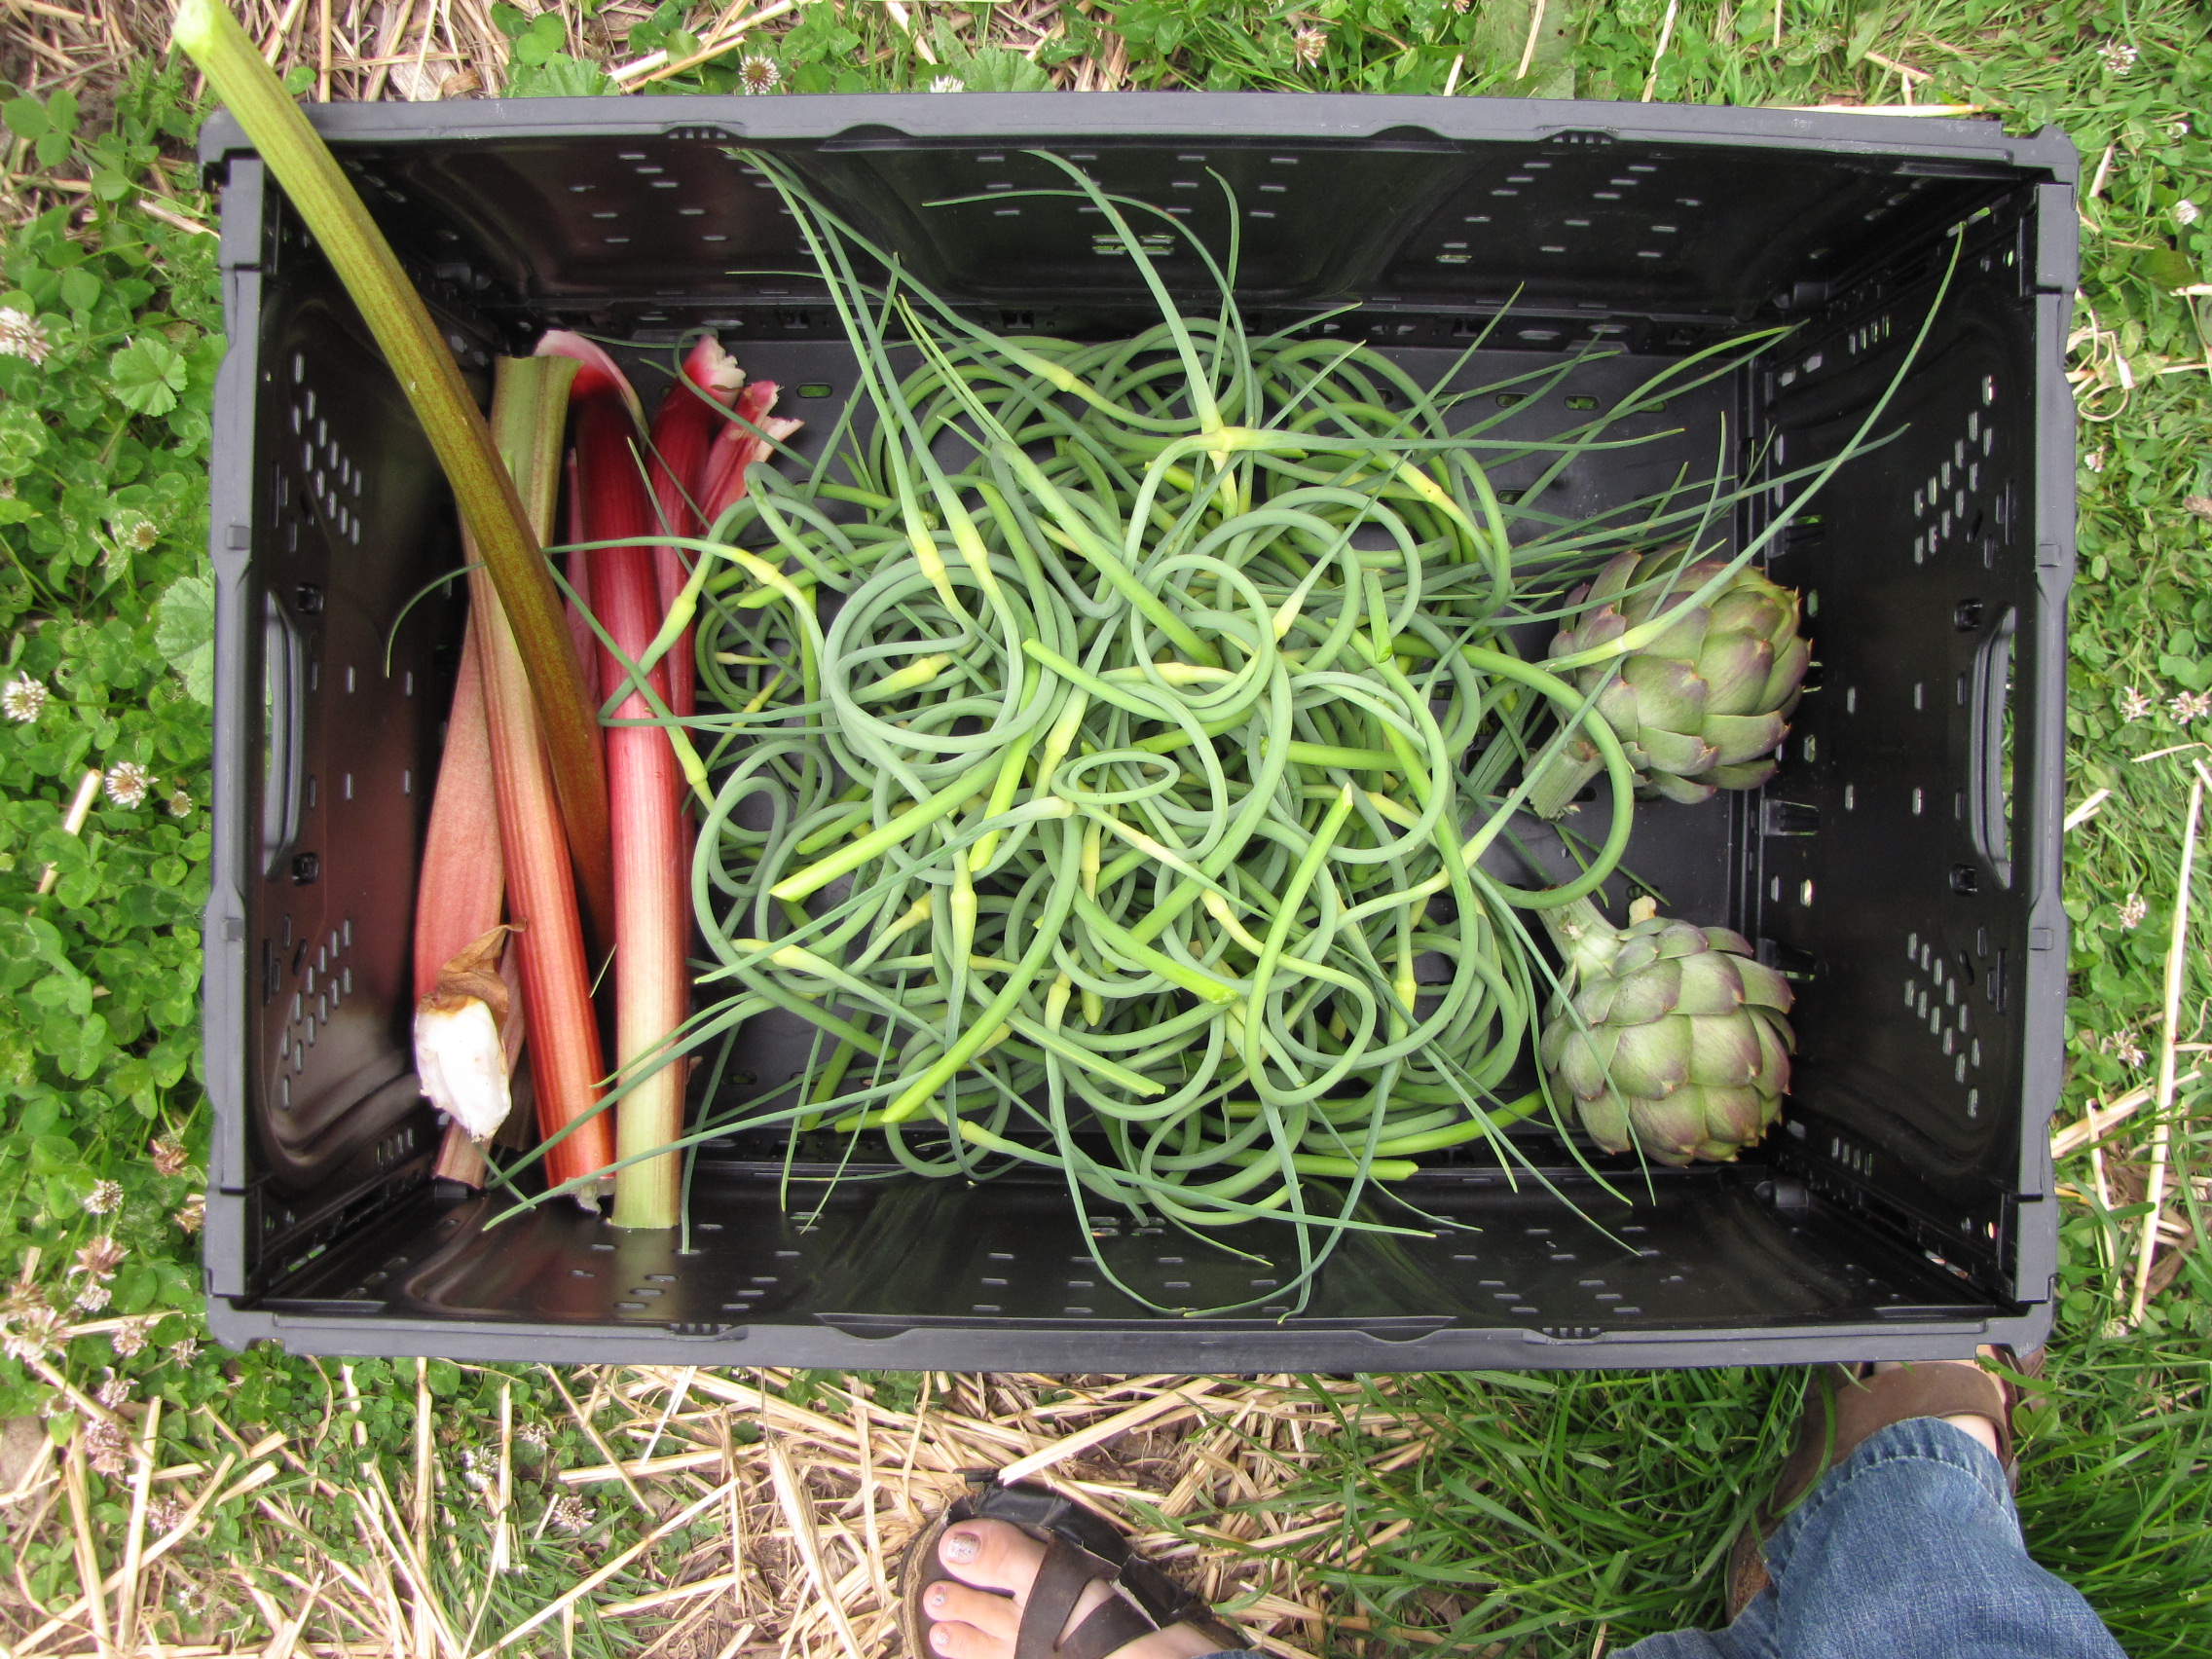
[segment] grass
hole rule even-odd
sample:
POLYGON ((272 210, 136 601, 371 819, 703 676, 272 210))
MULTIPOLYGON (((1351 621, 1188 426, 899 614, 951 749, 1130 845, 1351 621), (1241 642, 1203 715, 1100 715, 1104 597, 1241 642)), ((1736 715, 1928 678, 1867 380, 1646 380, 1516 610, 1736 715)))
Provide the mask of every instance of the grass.
MULTIPOLYGON (((575 1373, 192 1353, 191 1284, 167 1221, 190 1177, 148 1174, 144 1143, 159 1130, 203 1145, 205 1112, 183 1061, 129 1074, 147 1117, 15 1182, 4 1222, 11 1275, 57 1286, 92 1222, 73 1207, 93 1179, 117 1179, 149 1214, 121 1285, 154 1341, 127 1354, 112 1321, 79 1309, 41 1364, 0 1359, 7 1410, 52 1412, 51 1432, 7 1440, 0 1624, 18 1652, 102 1652, 88 1606, 25 1649, 21 1639, 77 1601, 88 1550, 108 1573, 177 1528, 175 1544, 137 1578, 136 1606, 169 1652, 458 1652, 490 1642, 602 1569, 614 1568, 516 1650, 720 1656, 759 1648, 840 1653, 888 1651, 878 1570, 961 1467, 1000 1461, 1184 1381, 1085 1388, 1061 1379, 575 1373), (682 1469, 562 1480, 657 1442, 702 1459, 682 1469), (624 1563, 657 1525, 726 1482, 731 1491, 624 1563), (673 1584, 731 1571, 721 1594, 652 1603, 673 1584), (486 1572, 504 1520, 511 1572, 486 1572), (122 1441, 144 1433, 162 1401, 142 1466, 122 1441), (117 1415, 88 1398, 112 1375, 117 1415)), ((1743 103, 1970 105, 2020 129, 2057 122, 2084 157, 2083 267, 2069 365, 2082 416, 2082 515, 2069 711, 2073 805, 2107 793, 2066 840, 2072 946, 2066 1118, 2155 1082, 2181 824, 2212 678, 2212 55, 2196 6, 1790 0, 1772 5, 1415 0, 1159 0, 892 8, 816 3, 739 26, 728 52, 655 81, 651 64, 618 82, 645 91, 729 90, 743 73, 792 89, 1287 86, 1410 92, 1546 92, 1743 103)), ((1790 1427, 1798 1380, 1767 1372, 1263 1380, 1234 1384, 1064 1466, 1292 1652, 1591 1654, 1655 1630, 1718 1619, 1720 1553, 1790 1427)), ((2212 1652, 2212 1469, 2207 1119, 2196 1083, 2177 1093, 2157 1290, 2139 1324, 2123 1322, 2157 1102, 2061 1160, 2063 1302, 2020 1492, 2030 1550, 2086 1594, 2134 1656, 2212 1652)), ((534 18, 503 5, 257 4, 248 20, 298 91, 346 96, 604 90, 654 51, 677 63, 710 48, 721 7, 617 3, 534 18)), ((213 296, 187 179, 151 154, 44 142, 11 104, 7 171, 19 209, 111 203, 177 293, 133 303, 202 316, 213 296)), ((67 81, 89 135, 106 128, 126 68, 159 45, 160 8, 120 3, 97 11, 10 9, 0 38, 0 77, 43 99, 67 81)), ((150 644, 178 573, 155 558, 119 580, 11 608, 10 663, 58 638, 118 666, 150 644)), ((62 859, 66 891, 107 894, 52 830, 88 751, 18 756, 1 784, 14 861, 62 859)), ((125 733, 177 718, 170 691, 114 666, 97 715, 125 733)), ((2212 1006, 2200 890, 2174 1040, 2190 1072, 2212 1006)), ((12 1013, 0 1020, 10 1076, 66 1092, 70 1077, 12 1013)), ((176 455, 192 455, 190 349, 179 343, 176 455)), ((188 682, 195 645, 180 604, 164 633, 188 682)), ((129 827, 103 808, 87 842, 122 846, 129 827)), ((130 364, 160 380, 170 366, 144 348, 130 364)), ((11 1098, 10 1144, 36 1126, 11 1098)))

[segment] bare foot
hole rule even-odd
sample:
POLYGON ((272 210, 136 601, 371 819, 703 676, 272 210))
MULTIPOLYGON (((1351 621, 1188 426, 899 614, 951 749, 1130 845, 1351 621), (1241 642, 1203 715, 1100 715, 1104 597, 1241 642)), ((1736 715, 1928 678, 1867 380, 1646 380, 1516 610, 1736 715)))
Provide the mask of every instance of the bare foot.
MULTIPOLYGON (((1012 1659, 1026 1598, 1046 1556, 1046 1545, 1007 1523, 977 1519, 949 1528, 939 1541, 940 1560, 962 1583, 937 1582, 923 1595, 923 1612, 934 1622, 929 1636, 935 1651, 946 1659, 1012 1659)), ((1219 1644, 1187 1624, 1178 1624, 1127 1643, 1116 1650, 1110 1659, 1197 1659, 1219 1650, 1219 1644)), ((1107 1581, 1095 1581, 1085 1588, 1056 1641, 1064 1641, 1097 1605, 1119 1592, 1107 1581)))
MULTIPOLYGON (((1940 1419, 1966 1432, 1987 1448, 1994 1456, 1999 1455, 1999 1442, 1996 1424, 1988 1417, 1978 1414, 1951 1414, 1940 1419)), ((1913 1363, 1970 1366, 1980 1369, 1974 1360, 1950 1360, 1931 1362, 1923 1361, 1913 1363)), ((1878 1362, 1873 1369, 1877 1373, 1900 1369, 1900 1362, 1878 1362)), ((1992 1358, 2002 1358, 1995 1348, 1985 1345, 1977 1350, 1983 1355, 1992 1358)))

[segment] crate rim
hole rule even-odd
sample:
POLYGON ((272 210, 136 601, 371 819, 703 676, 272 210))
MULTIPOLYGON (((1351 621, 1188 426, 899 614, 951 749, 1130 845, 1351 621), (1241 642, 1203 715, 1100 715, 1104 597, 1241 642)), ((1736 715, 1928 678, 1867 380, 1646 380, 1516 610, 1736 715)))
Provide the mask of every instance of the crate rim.
MULTIPOLYGON (((728 94, 622 95, 302 106, 315 129, 334 144, 486 137, 712 137, 733 142, 824 141, 879 129, 919 142, 1048 136, 1051 142, 1183 135, 1220 140, 1372 140, 1397 134, 1443 143, 1548 140, 1585 132, 1619 142, 1670 142, 1802 149, 2013 169, 2071 186, 2079 181, 2081 157, 2071 138, 2054 125, 2015 137, 1993 119, 1891 116, 1850 108, 1802 110, 1749 106, 1324 92, 992 92, 790 93, 765 99, 728 94)), ((198 156, 204 170, 255 149, 229 110, 219 110, 202 129, 198 156)))

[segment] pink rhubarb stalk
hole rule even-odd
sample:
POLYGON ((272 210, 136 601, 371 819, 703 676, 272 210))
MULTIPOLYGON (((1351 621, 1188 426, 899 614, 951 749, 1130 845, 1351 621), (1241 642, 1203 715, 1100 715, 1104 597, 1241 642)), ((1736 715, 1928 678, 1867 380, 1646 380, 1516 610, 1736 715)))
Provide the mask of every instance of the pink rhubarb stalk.
MULTIPOLYGON (((607 1113, 596 1111, 606 1067, 590 993, 591 977, 567 841, 562 834, 544 739, 518 643, 487 574, 479 569, 471 573, 471 624, 483 664, 491 753, 510 915, 514 924, 539 1132, 549 1138, 571 1124, 578 1125, 547 1153, 547 1180, 561 1185, 608 1166, 615 1152, 607 1113)), ((568 365, 528 359, 499 361, 493 414, 495 435, 537 534, 544 535, 555 505, 568 365)))
POLYGON ((802 421, 771 416, 780 389, 775 382, 756 381, 745 387, 734 407, 735 420, 724 423, 698 475, 693 494, 704 523, 710 529, 746 491, 745 470, 756 461, 765 461, 772 453, 771 439, 780 443, 801 428, 802 421))
MULTIPOLYGON (((667 733, 651 722, 657 711, 634 688, 615 706, 606 736, 614 867, 616 1059, 627 1088, 617 1108, 616 1152, 625 1164, 616 1172, 613 1221, 617 1227, 671 1228, 679 1220, 681 1157, 668 1148, 682 1133, 683 1067, 665 1052, 687 1013, 689 919, 681 823, 683 778, 667 733)), ((602 696, 612 695, 646 655, 665 616, 654 567, 658 519, 640 461, 640 430, 627 382, 603 350, 558 330, 540 340, 539 353, 573 357, 580 363, 571 397, 575 414, 576 492, 583 510, 582 541, 618 543, 585 552, 596 617, 614 648, 601 647, 602 696)), ((643 677, 656 698, 668 706, 669 677, 665 659, 643 677)))
MULTIPOLYGON (((659 521, 667 535, 697 538, 704 529, 694 496, 719 434, 729 424, 726 412, 744 385, 744 373, 712 335, 703 337, 686 356, 680 379, 667 391, 655 416, 651 432, 650 475, 659 521)), ((696 666, 693 629, 686 628, 667 656, 670 710, 680 718, 688 718, 695 710, 696 666)), ((664 615, 689 578, 690 554, 664 543, 654 549, 657 593, 664 615)))
MULTIPOLYGON (((578 657, 582 682, 595 713, 592 734, 604 768, 605 729, 598 721, 595 714, 603 697, 598 674, 600 650, 588 618, 592 611, 589 554, 574 551, 565 558, 565 571, 571 595, 564 606, 568 629, 578 657)), ((576 461, 571 451, 565 461, 567 540, 572 544, 585 540, 581 500, 576 486, 576 461)))
MULTIPOLYGON (((414 999, 419 1006, 437 989, 443 972, 469 944, 498 926, 503 908, 504 883, 480 648, 473 627, 464 639, 420 868, 414 934, 414 999)), ((486 1171, 478 1142, 459 1121, 448 1121, 435 1168, 437 1175, 481 1188, 486 1171)), ((512 1068, 524 1023, 518 1009, 506 1015, 500 1028, 509 1072, 512 1068)), ((417 1073, 427 1081, 420 1052, 417 1073)))
POLYGON ((418 1002, 433 990, 444 968, 470 943, 500 923, 504 888, 480 645, 472 627, 464 639, 420 867, 414 933, 414 997, 418 1002))

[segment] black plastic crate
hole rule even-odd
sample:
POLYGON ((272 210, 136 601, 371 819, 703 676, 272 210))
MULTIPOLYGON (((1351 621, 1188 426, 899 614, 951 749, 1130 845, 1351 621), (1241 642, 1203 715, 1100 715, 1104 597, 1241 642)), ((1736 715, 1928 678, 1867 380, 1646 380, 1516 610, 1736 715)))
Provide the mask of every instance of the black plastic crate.
MULTIPOLYGON (((1236 187, 1247 315, 1279 326, 1359 299, 1359 311, 1314 323, 1438 372, 1509 304, 1463 384, 1611 347, 1512 419, 1532 434, 1566 424, 1565 398, 1619 393, 1673 358, 1778 319, 1800 325, 1780 350, 1642 419, 1653 444, 1577 461, 1561 505, 1579 514, 1635 495, 1682 466, 1796 466, 1834 453, 1897 370, 1958 234, 1965 241, 1950 296, 1884 425, 1899 435, 1849 466, 1770 550, 1771 572, 1805 589, 1819 663, 1776 779, 1762 792, 1641 814, 1631 861, 1680 915, 1735 926, 1799 983, 1800 1060, 1784 1128, 1734 1165, 1655 1171, 1632 1213, 1603 1211, 1627 1251, 1480 1152, 1441 1161, 1414 1184, 1423 1206, 1480 1227, 1428 1239, 1347 1236, 1301 1316, 1155 1317, 1101 1283, 1057 1184, 855 1182, 783 1211, 777 1159, 737 1140, 706 1148, 692 1192, 692 1248, 553 1207, 486 1232, 502 1203, 428 1179, 436 1128, 414 1088, 407 1042, 412 881, 459 633, 450 604, 400 605, 460 556, 454 510, 418 428, 329 272, 231 124, 211 124, 203 155, 224 192, 223 255, 232 348, 218 390, 212 528, 219 589, 214 890, 206 917, 207 1076, 216 1115, 204 1272, 213 1332, 313 1351, 533 1359, 1105 1372, 1671 1365, 1961 1354, 1980 1341, 2036 1342, 2048 1325, 2056 1228, 2046 1131, 2058 1089, 2066 927, 2058 901, 2065 598, 2073 568, 2072 411, 2060 365, 2076 262, 2073 147, 2058 133, 2009 139, 1994 125, 1685 107, 1320 95, 972 95, 553 100, 313 109, 475 376, 556 322, 666 351, 683 329, 713 325, 750 372, 783 382, 818 443, 852 384, 852 361, 787 215, 733 147, 772 148, 936 286, 997 327, 1098 333, 1144 318, 1133 270, 1066 201, 926 204, 1042 181, 1044 147, 1213 233, 1228 228, 1211 168, 1236 187)), ((1095 1240, 1124 1277, 1159 1296, 1211 1306, 1265 1290, 1266 1271, 1125 1220, 1095 1240)), ((804 1050, 763 1020, 736 1062, 766 1091, 795 1072, 804 1050)), ((1527 1129, 1527 1148, 1589 1207, 1598 1197, 1556 1140, 1527 1129)), ((1775 508, 1762 498, 1731 528, 1755 535, 1775 508)))

